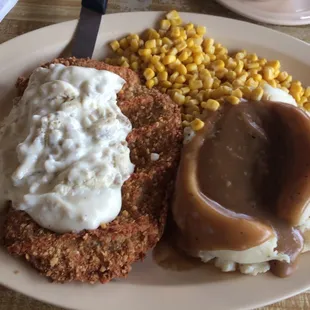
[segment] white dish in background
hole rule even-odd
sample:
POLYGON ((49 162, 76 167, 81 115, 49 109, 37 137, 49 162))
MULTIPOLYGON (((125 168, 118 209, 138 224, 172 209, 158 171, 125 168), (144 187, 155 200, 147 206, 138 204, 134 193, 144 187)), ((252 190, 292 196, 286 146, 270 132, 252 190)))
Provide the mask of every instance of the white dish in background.
POLYGON ((260 22, 278 25, 287 25, 291 26, 304 25, 310 24, 310 0, 216 0, 222 5, 239 14, 254 20, 260 22))
MULTIPOLYGON (((268 273, 254 277, 237 274, 225 274, 209 267, 180 272, 168 271, 159 267, 153 262, 150 254, 144 262, 135 264, 128 278, 124 280, 117 280, 105 285, 69 284, 52 284, 23 262, 8 255, 3 247, 0 247, 0 283, 10 288, 46 302, 73 309, 93 309, 101 306, 111 310, 127 309, 144 310, 173 309, 186 310, 204 305, 210 309, 251 309, 293 296, 310 288, 310 254, 302 255, 298 271, 289 278, 281 279, 268 273)), ((234 20, 200 14, 185 13, 181 14, 183 20, 207 26, 209 35, 225 45, 231 50, 246 49, 269 59, 279 59, 287 71, 307 85, 310 85, 310 57, 310 46, 303 42, 283 34, 255 25, 234 20)), ((1 118, 10 110, 14 93, 14 85, 18 76, 27 74, 42 63, 60 55, 69 42, 74 32, 76 20, 54 25, 24 35, 0 45, 0 96, 1 118)), ((103 17, 95 52, 95 58, 101 59, 108 50, 106 43, 127 33, 136 33, 154 25, 161 15, 158 11, 107 15, 103 17)))

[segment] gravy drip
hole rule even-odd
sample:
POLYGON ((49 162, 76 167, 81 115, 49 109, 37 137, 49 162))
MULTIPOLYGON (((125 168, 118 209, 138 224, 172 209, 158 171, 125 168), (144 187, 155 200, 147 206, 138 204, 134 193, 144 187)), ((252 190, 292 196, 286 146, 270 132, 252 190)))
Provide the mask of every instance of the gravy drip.
POLYGON ((304 112, 290 105, 273 102, 243 102, 237 106, 227 105, 220 110, 211 114, 205 121, 205 126, 184 149, 178 174, 173 209, 174 218, 181 232, 182 240, 178 242, 188 252, 220 250, 229 250, 242 251, 259 245, 276 236, 278 240, 277 251, 287 254, 290 258, 291 263, 273 262, 271 270, 280 277, 288 276, 293 270, 296 260, 303 248, 303 238, 299 230, 295 228, 307 206, 309 199, 310 185, 307 179, 310 174, 310 133, 310 120, 304 112))

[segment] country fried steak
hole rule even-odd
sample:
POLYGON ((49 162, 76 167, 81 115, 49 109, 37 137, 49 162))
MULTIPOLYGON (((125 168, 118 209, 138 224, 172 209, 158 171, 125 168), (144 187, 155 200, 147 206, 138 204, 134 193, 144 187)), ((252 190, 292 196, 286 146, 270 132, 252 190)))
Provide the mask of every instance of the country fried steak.
MULTIPOLYGON (((178 164, 183 137, 182 132, 180 111, 176 104, 166 95, 162 94, 156 90, 150 90, 141 85, 137 74, 129 69, 111 66, 99 61, 84 59, 68 58, 70 59, 57 59, 52 63, 61 63, 67 66, 71 65, 95 68, 101 70, 109 70, 121 76, 127 82, 118 96, 118 104, 122 111, 131 121, 133 129, 127 138, 128 144, 131 151, 131 160, 135 165, 135 171, 122 187, 122 211, 115 220, 102 226, 95 230, 76 233, 57 234, 41 227, 32 220, 25 212, 16 210, 10 207, 6 221, 4 242, 10 254, 23 257, 42 274, 57 282, 77 281, 94 283, 99 281, 104 284, 114 278, 126 277, 133 263, 144 258, 148 250, 154 247, 162 235, 166 220, 169 201, 172 195, 174 180, 178 164), (152 153, 159 153, 159 159, 155 161, 150 158, 152 153)), ((20 78, 17 85, 20 95, 25 90, 28 80, 20 78)))

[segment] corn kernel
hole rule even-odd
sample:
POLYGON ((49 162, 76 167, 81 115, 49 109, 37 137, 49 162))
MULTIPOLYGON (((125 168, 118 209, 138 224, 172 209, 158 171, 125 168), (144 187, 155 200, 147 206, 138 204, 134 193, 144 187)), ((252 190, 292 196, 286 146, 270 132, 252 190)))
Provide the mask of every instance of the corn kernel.
POLYGON ((208 39, 204 39, 203 44, 203 46, 204 48, 209 47, 214 45, 214 39, 212 38, 206 38, 208 39))
POLYGON ((281 86, 285 88, 289 89, 291 85, 291 82, 289 81, 285 81, 281 83, 281 86))
POLYGON ((212 87, 213 89, 217 89, 221 84, 221 81, 219 79, 215 78, 214 79, 214 83, 213 81, 212 87))
POLYGON ((156 45, 157 47, 161 47, 163 43, 162 40, 163 39, 156 39, 156 45))
POLYGON ((196 32, 197 34, 202 36, 205 35, 206 31, 206 27, 202 26, 197 26, 196 28, 196 32))
POLYGON ((150 68, 147 68, 145 69, 143 74, 146 80, 150 80, 151 79, 155 76, 155 72, 150 68))
POLYGON ((306 96, 308 98, 310 95, 310 87, 307 87, 305 90, 304 96, 306 96))
POLYGON ((185 65, 181 64, 180 64, 176 66, 175 69, 178 73, 182 75, 186 75, 187 73, 187 69, 185 65))
POLYGON ((171 96, 169 97, 174 98, 172 97, 176 94, 174 93, 178 93, 182 94, 181 90, 179 89, 170 89, 166 92, 171 96))
POLYGON ((199 74, 200 78, 209 77, 211 77, 211 74, 209 70, 207 69, 202 69, 204 70, 199 70, 199 74))
POLYGON ((190 48, 193 53, 202 53, 203 51, 201 46, 199 45, 195 45, 190 48))
POLYGON ((171 82, 167 80, 164 80, 160 82, 161 86, 165 88, 170 88, 172 86, 172 82, 171 82))
POLYGON ((237 66, 237 62, 232 58, 228 58, 226 62, 226 68, 229 69, 234 70, 237 66))
POLYGON ((174 89, 179 89, 183 87, 183 84, 179 83, 177 83, 177 82, 173 84, 172 87, 174 89))
POLYGON ((211 110, 212 111, 216 111, 220 107, 220 103, 216 100, 212 99, 208 99, 207 101, 203 101, 201 104, 201 107, 205 109, 211 110))
POLYGON ((254 89, 251 94, 250 99, 256 101, 260 101, 262 99, 264 92, 262 88, 261 87, 257 87, 259 88, 254 89))
POLYGON ((176 45, 176 48, 179 53, 180 52, 184 50, 187 46, 186 42, 184 41, 181 42, 176 45))
POLYGON ((147 33, 148 40, 155 39, 159 39, 160 37, 159 33, 154 29, 152 28, 150 28, 147 33))
POLYGON ((146 81, 146 86, 150 89, 154 87, 155 86, 155 82, 154 79, 151 79, 146 81))
POLYGON ((206 89, 211 89, 213 85, 214 79, 211 77, 205 77, 203 80, 203 88, 206 89))
POLYGON ((119 43, 121 48, 124 49, 128 48, 129 46, 128 40, 125 38, 124 38, 120 40, 119 43))
POLYGON ((154 65, 156 71, 159 72, 164 72, 165 71, 165 67, 162 63, 158 62, 157 61, 154 65))
POLYGON ((236 72, 232 71, 228 71, 225 75, 225 78, 232 83, 236 78, 237 76, 236 72))
POLYGON ((184 28, 181 28, 180 31, 181 35, 180 33, 180 38, 182 38, 184 40, 188 39, 187 38, 187 34, 184 28))
POLYGON ((170 21, 172 26, 178 26, 182 25, 182 19, 180 18, 175 18, 177 19, 173 19, 170 21))
POLYGON ((235 71, 237 75, 240 75, 242 73, 244 66, 244 62, 240 60, 239 60, 236 67, 234 71, 235 71))
POLYGON ((169 81, 172 83, 174 83, 176 79, 179 75, 179 73, 177 72, 175 72, 170 76, 169 81))
POLYGON ((183 51, 182 52, 178 57, 178 58, 180 61, 184 61, 188 59, 190 55, 188 52, 188 51, 185 50, 183 51))
POLYGON ((120 48, 120 45, 118 41, 116 40, 112 41, 110 44, 110 46, 114 52, 115 51, 119 48, 120 48))
POLYGON ((242 99, 243 94, 241 90, 242 89, 234 89, 231 94, 231 95, 236 97, 240 99, 241 97, 242 99))
POLYGON ((306 102, 307 103, 304 103, 303 107, 305 107, 303 108, 309 112, 310 112, 310 102, 306 102))
POLYGON ((235 57, 237 60, 241 60, 245 58, 246 54, 245 56, 245 53, 241 52, 238 52, 235 56, 235 57))
POLYGON ((257 54, 253 53, 255 54, 249 54, 247 57, 247 59, 253 62, 258 61, 258 57, 257 54))
POLYGON ((171 27, 170 34, 172 38, 176 38, 180 37, 181 33, 180 32, 180 28, 178 27, 173 27, 172 29, 171 27))
POLYGON ((191 63, 189 64, 188 65, 187 63, 186 68, 188 72, 197 71, 198 69, 197 65, 195 63, 191 63))
POLYGON ((199 45, 200 46, 202 44, 203 40, 203 38, 201 37, 193 37, 193 40, 195 45, 199 45))
POLYGON ((178 50, 174 47, 172 48, 168 51, 168 55, 171 55, 176 56, 178 54, 178 50))
POLYGON ((189 23, 184 26, 184 27, 186 31, 194 29, 194 24, 193 23, 189 23))
POLYGON ((240 98, 239 98, 235 96, 227 96, 225 99, 227 102, 233 105, 236 105, 240 103, 240 98))
MULTIPOLYGON (((185 76, 184 75, 180 75, 175 79, 175 83, 181 83, 181 84, 185 82, 186 80, 185 76)), ((182 84, 181 88, 183 86, 182 84)))
POLYGON ((145 43, 145 48, 150 49, 155 48, 156 46, 156 40, 154 39, 150 39, 152 40, 147 40, 145 43))
MULTIPOLYGON (((200 91, 196 90, 193 93, 193 91, 189 94, 190 98, 189 100, 186 100, 186 105, 191 107, 196 106, 199 104, 198 100, 196 99, 192 99, 192 97, 195 97, 198 93, 200 91)), ((197 110, 196 107, 195 110, 197 110)), ((198 110, 199 112, 199 109, 198 110)))
POLYGON ((299 103, 302 107, 304 104, 305 103, 308 101, 308 98, 304 96, 302 96, 300 101, 299 102, 299 103))
POLYGON ((161 72, 160 71, 157 75, 159 81, 167 81, 168 77, 168 73, 165 71, 161 72))
POLYGON ((197 118, 194 120, 193 120, 190 124, 192 128, 194 131, 198 131, 201 130, 204 126, 204 122, 197 118))
POLYGON ((276 61, 271 61, 267 62, 267 66, 269 66, 273 68, 275 70, 279 70, 281 66, 280 61, 278 60, 274 60, 276 61))
POLYGON ((251 63, 247 63, 246 68, 249 69, 259 69, 260 68, 260 64, 258 62, 255 62, 251 63))
POLYGON ((128 67, 126 68, 130 67, 129 63, 127 61, 123 61, 125 62, 122 62, 121 67, 128 67))
POLYGON ((189 83, 189 87, 191 90, 195 90, 199 89, 203 87, 203 82, 200 80, 190 80, 189 83))
POLYGON ((132 62, 130 66, 131 66, 131 67, 134 71, 138 71, 139 67, 139 63, 135 61, 136 62, 132 62))
POLYGON ((187 47, 189 47, 189 48, 193 46, 194 46, 195 43, 193 38, 190 38, 186 40, 187 47))
POLYGON ((242 88, 243 98, 247 99, 251 99, 252 91, 249 87, 244 87, 242 88))
POLYGON ((184 95, 177 92, 175 93, 174 94, 172 98, 177 104, 181 105, 185 103, 185 97, 184 95))
POLYGON ((277 88, 277 82, 275 80, 271 80, 267 82, 270 83, 268 84, 275 88, 277 88))
POLYGON ((170 12, 166 14, 166 18, 169 20, 177 19, 181 17, 180 16, 179 13, 175 10, 174 10, 170 11, 170 12))
POLYGON ((215 76, 220 79, 223 79, 226 74, 228 71, 229 70, 225 68, 221 68, 223 69, 220 69, 215 72, 215 76))
POLYGON ((185 95, 189 93, 190 92, 190 88, 188 87, 182 87, 181 90, 183 95, 185 95))
POLYGON ((288 73, 285 71, 281 72, 280 72, 278 76, 277 77, 277 78, 279 82, 284 82, 287 78, 288 77, 288 73))
POLYGON ((222 44, 218 42, 214 44, 215 48, 217 48, 217 49, 222 47, 222 44))
POLYGON ((139 44, 138 40, 134 39, 133 38, 130 42, 130 49, 133 53, 134 52, 138 51, 139 47, 139 44))
POLYGON ((142 56, 151 56, 152 52, 151 49, 139 49, 138 52, 139 55, 142 56))
POLYGON ((265 68, 264 66, 263 73, 263 78, 267 81, 269 81, 273 79, 274 77, 274 68, 272 67, 266 66, 265 68))
POLYGON ((222 47, 220 48, 216 48, 215 50, 215 54, 220 55, 222 56, 227 55, 228 51, 226 48, 222 47))
POLYGON ((204 59, 204 57, 202 53, 198 53, 200 54, 194 54, 193 61, 194 59, 195 64, 199 65, 202 64, 202 63, 204 59))
POLYGON ((190 37, 194 37, 196 34, 196 30, 195 29, 191 29, 187 31, 186 32, 187 36, 190 37))
POLYGON ((169 46, 167 47, 171 47, 173 45, 173 41, 169 38, 168 37, 164 37, 163 36, 162 41, 163 44, 169 46))
POLYGON ((176 61, 176 56, 174 55, 168 55, 164 57, 162 61, 164 65, 167 65, 172 63, 176 61))
POLYGON ((254 80, 253 78, 249 78, 245 83, 245 85, 251 88, 255 88, 258 87, 258 83, 260 82, 254 80))

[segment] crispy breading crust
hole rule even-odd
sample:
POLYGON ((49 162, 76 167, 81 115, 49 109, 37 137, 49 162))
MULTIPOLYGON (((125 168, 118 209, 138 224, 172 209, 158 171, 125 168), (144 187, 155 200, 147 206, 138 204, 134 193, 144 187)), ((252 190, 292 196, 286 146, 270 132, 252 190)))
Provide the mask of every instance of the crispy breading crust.
MULTIPOLYGON (((174 180, 179 160, 183 137, 182 132, 180 111, 176 104, 167 96, 160 93, 156 90, 149 90, 140 85, 138 76, 130 69, 111 66, 95 60, 70 58, 68 59, 57 59, 52 63, 60 63, 108 70, 117 73, 127 81, 119 95, 118 103, 122 111, 132 122, 133 130, 128 136, 127 140, 131 153, 131 160, 136 165, 135 172, 124 184, 122 188, 122 197, 123 201, 121 214, 113 221, 95 230, 76 233, 57 234, 39 226, 24 212, 10 208, 5 226, 5 236, 4 241, 9 253, 23 257, 44 275, 57 282, 77 281, 94 283, 98 281, 105 283, 114 278, 125 277, 130 270, 132 263, 143 258, 148 250, 154 247, 161 237, 165 225, 169 200, 172 195, 174 180), (159 161, 151 161, 150 153, 159 153, 159 161)), ((27 85, 27 79, 19 79, 17 86, 21 95, 27 85)))

